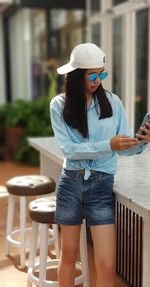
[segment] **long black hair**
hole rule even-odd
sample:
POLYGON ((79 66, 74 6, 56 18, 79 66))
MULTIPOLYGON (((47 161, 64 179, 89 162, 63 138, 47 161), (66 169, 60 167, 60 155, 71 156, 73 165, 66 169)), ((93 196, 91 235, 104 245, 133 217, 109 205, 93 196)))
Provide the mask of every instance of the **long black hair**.
MULTIPOLYGON (((89 134, 88 130, 87 111, 87 106, 85 90, 85 74, 86 70, 84 69, 77 69, 67 74, 66 78, 65 89, 65 101, 63 109, 63 117, 65 121, 69 126, 78 130, 83 136, 83 137, 87 138, 89 134)), ((97 98, 99 105, 100 110, 96 109, 96 110, 100 119, 104 118, 111 117, 113 113, 111 105, 107 97, 102 85, 100 83, 100 85, 94 93, 94 100, 97 98)))

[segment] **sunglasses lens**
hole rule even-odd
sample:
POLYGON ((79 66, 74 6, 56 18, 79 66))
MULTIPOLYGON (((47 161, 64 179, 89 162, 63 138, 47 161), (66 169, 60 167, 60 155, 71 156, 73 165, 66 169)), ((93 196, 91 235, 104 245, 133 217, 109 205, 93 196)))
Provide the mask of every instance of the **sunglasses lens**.
POLYGON ((108 72, 104 71, 102 73, 98 75, 98 73, 94 73, 88 76, 90 77, 88 78, 90 82, 91 81, 95 81, 99 75, 99 79, 102 80, 103 80, 107 77, 107 73, 108 72))
POLYGON ((97 73, 94 73, 88 76, 90 77, 88 78, 90 82, 91 81, 95 81, 97 77, 97 73))
POLYGON ((101 79, 99 80, 104 80, 107 76, 107 72, 105 71, 101 73, 99 77, 101 79))

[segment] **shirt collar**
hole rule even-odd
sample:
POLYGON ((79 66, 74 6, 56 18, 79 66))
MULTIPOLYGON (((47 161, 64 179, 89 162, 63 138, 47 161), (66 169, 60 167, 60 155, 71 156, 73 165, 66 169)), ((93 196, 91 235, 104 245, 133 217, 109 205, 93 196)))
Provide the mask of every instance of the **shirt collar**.
POLYGON ((93 109, 94 108, 96 107, 94 106, 98 104, 98 101, 97 96, 94 101, 94 96, 92 100, 92 101, 88 109, 89 110, 93 109))

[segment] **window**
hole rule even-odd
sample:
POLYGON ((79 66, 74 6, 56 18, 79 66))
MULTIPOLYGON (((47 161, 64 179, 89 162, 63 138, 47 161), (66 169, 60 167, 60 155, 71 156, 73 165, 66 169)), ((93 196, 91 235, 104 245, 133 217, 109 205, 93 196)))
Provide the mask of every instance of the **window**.
POLYGON ((114 0, 112 1, 113 5, 118 5, 122 3, 128 1, 126 0, 114 0))
POLYGON ((136 57, 135 62, 136 60, 135 71, 136 74, 135 79, 135 131, 137 131, 141 123, 142 119, 144 115, 147 111, 147 107, 148 87, 148 9, 147 9, 137 12, 136 17, 136 57))
POLYGON ((122 49, 123 51, 122 42, 122 19, 121 17, 114 19, 113 28, 113 90, 121 99, 121 95, 122 79, 121 77, 122 73, 122 49))
POLYGON ((94 14, 98 13, 101 9, 101 1, 99 0, 92 0, 90 1, 91 5, 91 13, 94 14))
POLYGON ((99 46, 100 46, 101 40, 100 33, 101 35, 100 27, 100 23, 95 23, 97 24, 92 25, 91 30, 91 38, 92 42, 99 46))

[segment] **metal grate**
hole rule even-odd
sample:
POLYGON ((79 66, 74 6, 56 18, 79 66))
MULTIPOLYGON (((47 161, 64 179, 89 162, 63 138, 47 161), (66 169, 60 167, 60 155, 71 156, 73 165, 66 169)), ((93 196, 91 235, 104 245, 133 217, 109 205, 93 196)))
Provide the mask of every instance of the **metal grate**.
POLYGON ((117 246, 116 253, 116 270, 118 274, 122 276, 129 285, 133 287, 142 287, 142 239, 143 235, 142 231, 143 219, 137 214, 120 203, 116 200, 116 248, 117 246))

